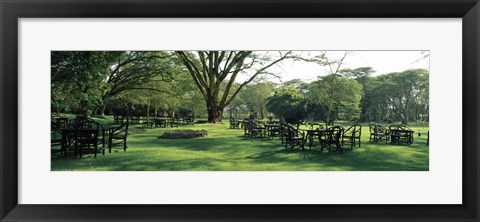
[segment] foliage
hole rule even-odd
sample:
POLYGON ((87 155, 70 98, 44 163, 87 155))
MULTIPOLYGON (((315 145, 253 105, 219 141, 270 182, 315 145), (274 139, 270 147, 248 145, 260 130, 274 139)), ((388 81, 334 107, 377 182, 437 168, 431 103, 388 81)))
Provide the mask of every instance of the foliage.
POLYGON ((185 66, 185 67, 191 75, 200 93, 203 97, 206 104, 208 115, 208 121, 214 123, 220 122, 225 108, 230 104, 240 91, 244 87, 251 82, 258 76, 267 73, 268 68, 285 59, 291 52, 283 53, 279 51, 278 56, 274 58, 269 52, 237 51, 197 51, 195 56, 195 54, 183 51, 176 51, 175 53, 185 66), (240 74, 251 75, 234 89, 232 88, 236 85, 235 81, 240 74))
MULTIPOLYGON (((120 54, 115 62, 110 65, 106 81, 108 87, 104 92, 102 96, 102 105, 98 110, 97 114, 104 114, 105 108, 109 99, 122 93, 134 90, 154 91, 162 93, 168 92, 160 88, 152 87, 152 82, 168 82, 172 81, 173 77, 176 73, 174 61, 171 54, 167 52, 130 51, 127 51, 120 54)), ((141 101, 145 102, 145 98, 141 101)))
POLYGON ((112 53, 100 51, 52 51, 51 56, 51 80, 52 112, 68 111, 88 115, 101 103, 101 98, 103 91, 108 87, 104 80, 106 75, 109 64, 118 57, 118 53, 112 53))
POLYGON ((381 95, 393 117, 392 119, 399 120, 404 124, 415 119, 420 113, 425 114, 429 114, 421 111, 422 107, 428 111, 428 70, 417 69, 419 70, 408 70, 398 73, 393 73, 378 77, 381 82, 377 87, 377 91, 381 91, 382 95, 381 95))
POLYGON ((405 124, 411 121, 428 121, 429 103, 428 93, 429 89, 429 82, 428 84, 429 75, 427 70, 407 70, 402 72, 386 74, 373 77, 369 76, 375 71, 370 67, 361 67, 356 69, 346 69, 339 72, 344 76, 358 81, 362 86, 361 114, 360 120, 365 121, 400 121, 405 124))
POLYGON ((362 86, 357 81, 349 79, 345 77, 334 75, 327 75, 329 76, 322 77, 317 81, 311 83, 308 88, 307 98, 308 102, 308 109, 310 113, 314 113, 317 117, 321 119, 328 125, 333 125, 333 123, 336 119, 340 118, 348 120, 353 120, 359 118, 360 108, 361 92, 362 86))
POLYGON ((55 51, 51 53, 52 59, 52 63, 51 67, 52 71, 52 110, 57 111, 70 111, 79 112, 90 115, 95 109, 98 114, 103 114, 109 99, 118 95, 121 102, 121 107, 130 106, 133 104, 125 105, 125 99, 133 96, 132 100, 137 101, 139 95, 128 94, 128 91, 135 90, 152 90, 160 92, 165 92, 160 89, 154 88, 148 88, 148 84, 153 81, 170 81, 175 72, 171 54, 167 52, 153 52, 131 51, 118 52, 100 51, 55 51), (70 101, 66 103, 61 102, 66 100, 70 101))
POLYGON ((294 88, 285 88, 279 91, 278 91, 272 96, 268 98, 266 105, 267 111, 271 112, 280 117, 283 117, 287 122, 292 123, 297 123, 304 119, 306 115, 305 108, 305 101, 302 95, 294 88))
POLYGON ((231 116, 241 119, 252 113, 258 118, 271 117, 272 113, 289 121, 296 121, 307 119, 314 121, 321 120, 331 125, 338 120, 361 121, 409 122, 428 121, 429 115, 429 74, 427 70, 406 70, 401 72, 372 76, 376 71, 371 67, 362 67, 351 69, 341 69, 344 59, 350 54, 346 51, 340 59, 331 59, 329 53, 323 52, 312 55, 304 55, 295 52, 233 51, 180 51, 174 52, 164 51, 158 52, 148 51, 52 51, 51 56, 51 112, 65 112, 79 114, 126 114, 148 116, 195 117, 200 118, 208 115, 208 122, 220 122, 226 112, 231 116), (300 78, 278 83, 267 78, 272 76, 280 77, 271 71, 270 67, 280 64, 286 59, 316 63, 329 73, 312 82, 303 82, 300 78))
POLYGON ((252 84, 245 86, 239 95, 244 102, 245 105, 248 110, 258 114, 257 118, 264 119, 266 116, 266 104, 267 98, 273 95, 275 88, 275 83, 269 82, 257 82, 259 83, 252 84))

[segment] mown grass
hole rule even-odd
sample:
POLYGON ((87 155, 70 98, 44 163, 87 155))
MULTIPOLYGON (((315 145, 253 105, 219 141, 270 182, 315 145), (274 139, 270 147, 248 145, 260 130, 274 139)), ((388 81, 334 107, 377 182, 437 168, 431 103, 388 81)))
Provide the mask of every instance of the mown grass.
MULTIPOLYGON (((178 129, 205 129, 209 132, 207 137, 190 139, 164 139, 158 138, 163 132, 172 128, 161 128, 145 129, 138 125, 131 126, 128 141, 128 148, 125 153, 121 146, 104 155, 99 154, 95 159, 91 153, 82 158, 76 157, 69 153, 67 157, 60 155, 58 151, 59 147, 52 147, 51 170, 56 171, 212 171, 422 171, 429 170, 429 149, 426 143, 426 137, 427 127, 411 127, 416 132, 420 131, 424 134, 419 138, 416 133, 413 145, 390 145, 383 142, 375 143, 369 142, 368 124, 362 124, 362 142, 360 148, 346 149, 344 153, 332 153, 322 152, 317 141, 311 149, 307 148, 303 151, 296 149, 292 151, 285 149, 278 138, 272 139, 255 139, 243 137, 243 129, 229 129, 229 124, 197 124, 193 126, 182 126, 178 129)), ((96 119, 106 124, 113 122, 109 118, 96 119)))

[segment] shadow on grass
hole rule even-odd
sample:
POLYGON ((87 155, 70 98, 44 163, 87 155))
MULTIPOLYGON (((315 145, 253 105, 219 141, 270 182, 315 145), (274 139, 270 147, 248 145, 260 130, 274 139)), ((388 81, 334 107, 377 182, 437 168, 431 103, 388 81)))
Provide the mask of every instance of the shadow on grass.
MULTIPOLYGON (((99 154, 96 159, 90 154, 81 159, 69 154, 66 158, 53 148, 52 153, 52 170, 77 170, 86 171, 90 170, 105 171, 135 171, 139 170, 150 171, 199 171, 217 171, 226 170, 240 171, 244 170, 255 171, 275 170, 290 171, 310 170, 308 171, 329 170, 358 171, 379 171, 428 170, 428 162, 429 149, 422 138, 408 146, 402 146, 380 143, 363 142, 361 148, 345 149, 343 153, 328 153, 325 149, 322 153, 317 140, 311 149, 300 150, 298 147, 293 150, 287 150, 278 138, 250 138, 244 136, 243 130, 228 130, 215 126, 206 125, 193 129, 206 128, 209 132, 209 137, 186 139, 166 139, 156 138, 171 128, 145 129, 141 128, 133 129, 128 141, 128 147, 127 152, 115 150, 104 155, 99 154)), ((362 141, 368 141, 368 137, 362 136, 362 141)))
MULTIPOLYGON (((52 166, 52 171, 61 170, 79 170, 79 168, 84 171, 94 170, 111 171, 172 171, 189 170, 193 171, 198 170, 223 170, 219 167, 218 160, 208 158, 196 159, 166 160, 161 160, 163 161, 145 159, 141 160, 133 158, 125 158, 121 161, 117 161, 110 158, 101 162, 97 161, 91 153, 90 155, 86 155, 81 159, 77 156, 71 155, 63 158, 60 163, 64 161, 68 161, 73 164, 74 167, 62 167, 52 166), (96 165, 92 165, 93 162, 96 165)), ((99 155, 96 158, 105 158, 105 156, 99 155)))

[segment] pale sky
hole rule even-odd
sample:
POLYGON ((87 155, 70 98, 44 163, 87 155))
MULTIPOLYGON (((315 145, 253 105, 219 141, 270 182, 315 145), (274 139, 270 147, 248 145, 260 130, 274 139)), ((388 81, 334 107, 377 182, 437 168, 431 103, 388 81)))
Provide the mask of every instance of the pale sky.
MULTIPOLYGON (((429 56, 423 59, 419 59, 428 54, 422 54, 422 51, 349 51, 349 54, 345 58, 340 69, 348 68, 353 69, 360 67, 371 67, 376 71, 372 76, 404 71, 410 69, 429 69, 429 56)), ((329 68, 314 63, 301 61, 285 60, 281 64, 270 67, 269 71, 273 72, 281 76, 282 82, 294 79, 300 79, 306 82, 310 82, 317 79, 318 76, 323 76, 330 73, 329 68)), ((326 54, 330 62, 331 61, 338 60, 344 55, 345 51, 328 51, 326 54)), ((307 52, 297 52, 294 54, 301 54, 306 56, 313 55, 317 55, 320 53, 315 51, 307 52)), ((237 81, 239 82, 245 80, 246 76, 238 76, 237 81)), ((279 80, 268 76, 268 79, 275 82, 279 82, 279 80)))

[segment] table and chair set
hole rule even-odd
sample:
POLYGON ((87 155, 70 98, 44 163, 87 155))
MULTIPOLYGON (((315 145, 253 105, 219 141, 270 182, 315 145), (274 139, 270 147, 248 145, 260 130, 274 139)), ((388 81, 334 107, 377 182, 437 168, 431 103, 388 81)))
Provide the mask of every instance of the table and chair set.
POLYGON ((51 133, 52 131, 52 146, 56 145, 60 145, 60 153, 67 156, 68 151, 74 149, 74 155, 82 157, 85 152, 93 152, 95 158, 100 151, 104 155, 107 148, 110 154, 114 145, 121 144, 124 151, 127 149, 127 141, 129 121, 125 121, 118 125, 103 125, 87 117, 81 116, 69 121, 68 118, 57 118, 53 119, 51 133), (56 136, 60 133, 60 137, 56 136))
MULTIPOLYGON (((369 124, 370 137, 370 141, 373 142, 385 141, 385 143, 395 144, 399 145, 403 144, 408 145, 412 144, 414 140, 414 131, 406 125, 390 125, 388 128, 377 124, 369 124)), ((427 137, 427 142, 429 139, 429 131, 427 137)), ((428 146, 428 141, 427 144, 428 146)))
POLYGON ((259 122, 253 121, 245 121, 245 119, 242 123, 242 124, 244 131, 244 135, 253 138, 262 138, 266 136, 267 134, 267 133, 265 125, 259 122))
POLYGON ((236 120, 232 118, 230 118, 230 128, 232 129, 236 129, 243 128, 244 132, 244 136, 250 137, 253 138, 262 138, 266 137, 271 138, 279 136, 280 132, 280 126, 279 122, 269 121, 262 121, 240 120, 236 120))
MULTIPOLYGON (((361 124, 355 124, 346 128, 339 126, 333 126, 325 128, 320 124, 311 124, 309 129, 297 129, 297 131, 304 131, 304 143, 302 147, 301 145, 302 151, 305 147, 305 145, 308 141, 308 147, 312 149, 313 141, 318 140, 320 144, 321 150, 327 149, 328 152, 340 152, 342 153, 346 144, 350 146, 350 150, 357 146, 360 147, 361 128, 361 124)), ((289 131, 293 130, 290 126, 289 131)), ((293 149, 293 147, 290 148, 293 149)))
POLYGON ((144 117, 139 120, 142 122, 142 127, 147 128, 165 128, 169 126, 172 127, 178 127, 182 125, 194 125, 194 118, 192 117, 181 118, 161 117, 144 117))

